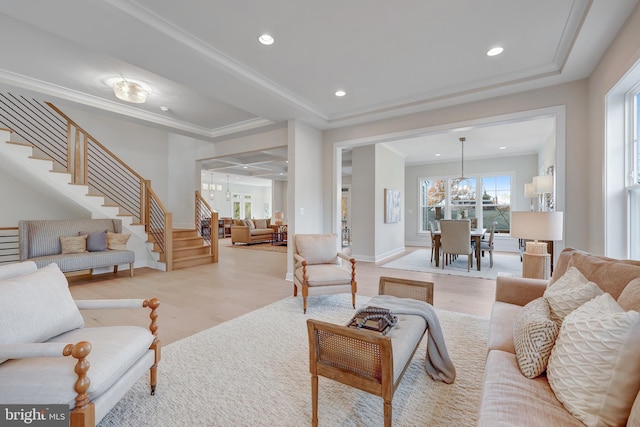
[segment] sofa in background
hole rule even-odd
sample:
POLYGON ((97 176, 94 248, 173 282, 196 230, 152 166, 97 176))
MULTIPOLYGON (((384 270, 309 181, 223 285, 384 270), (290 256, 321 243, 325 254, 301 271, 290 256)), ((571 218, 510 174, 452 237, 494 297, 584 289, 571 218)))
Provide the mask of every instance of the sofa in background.
POLYGON ((157 335, 157 311, 160 302, 156 299, 73 300, 66 278, 54 262, 38 269, 33 261, 0 265, 0 369, 0 401, 4 405, 40 405, 63 404, 70 408, 69 426, 94 427, 141 377, 149 375, 151 395, 155 392, 161 345, 157 335), (121 325, 113 326, 85 327, 80 309, 130 309, 139 308, 141 316, 147 315, 149 327, 121 325))
MULTIPOLYGON (((582 422, 573 416, 557 398, 547 377, 547 372, 532 379, 525 377, 519 366, 514 343, 514 325, 523 306, 540 297, 571 267, 576 267, 588 280, 597 284, 602 291, 610 294, 625 311, 640 311, 640 261, 620 260, 593 255, 567 247, 560 255, 550 281, 502 276, 497 277, 496 299, 492 310, 483 388, 478 420, 478 426, 487 427, 510 426, 544 427, 551 426, 585 426, 582 422)), ((640 426, 640 392, 635 398, 627 426, 640 426)), ((584 366, 590 374, 593 366, 584 366)), ((551 357, 556 348, 552 346, 551 357)))
POLYGON ((270 224, 271 218, 266 219, 243 219, 241 220, 235 219, 231 227, 231 234, 232 244, 239 243, 249 244, 254 243, 268 242, 271 241, 273 233, 277 232, 278 226, 270 224))
POLYGON ((51 263, 56 263, 63 272, 79 271, 105 267, 113 267, 114 273, 118 271, 118 265, 128 264, 131 278, 134 274, 135 252, 126 249, 126 241, 129 235, 122 233, 122 222, 118 219, 77 219, 75 220, 24 220, 19 222, 19 247, 20 261, 30 260, 35 262, 39 269, 51 263), (88 235, 85 249, 72 250, 73 253, 63 253, 63 243, 71 242, 82 234, 88 235), (108 239, 106 247, 99 242, 103 232, 108 233, 103 237, 108 239), (88 239, 95 237, 95 245, 88 239))

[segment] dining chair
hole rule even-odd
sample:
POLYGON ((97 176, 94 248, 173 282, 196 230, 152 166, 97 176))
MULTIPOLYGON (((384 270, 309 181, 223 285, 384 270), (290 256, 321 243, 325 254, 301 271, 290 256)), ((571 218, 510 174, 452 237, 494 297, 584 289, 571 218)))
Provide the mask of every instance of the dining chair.
POLYGON ((441 232, 441 243, 440 241, 442 256, 442 267, 444 270, 445 260, 448 255, 468 255, 467 267, 469 272, 473 261, 473 249, 471 243, 471 232, 470 221, 468 220, 441 220, 440 224, 441 232))
POLYGON ((435 225, 433 221, 429 221, 428 225, 431 239, 431 263, 433 263, 435 250, 436 242, 434 233, 435 231, 435 225))
POLYGON ((482 257, 484 257, 484 252, 488 250, 490 257, 490 268, 494 267, 493 266, 493 262, 494 240, 494 235, 497 222, 494 221, 491 226, 489 238, 487 241, 481 241, 480 245, 481 253, 482 257))

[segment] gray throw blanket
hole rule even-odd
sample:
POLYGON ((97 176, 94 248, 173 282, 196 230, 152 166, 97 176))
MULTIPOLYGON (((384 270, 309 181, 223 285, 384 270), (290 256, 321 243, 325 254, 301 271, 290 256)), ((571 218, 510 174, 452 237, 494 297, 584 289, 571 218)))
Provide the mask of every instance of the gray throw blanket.
POLYGON ((428 339, 426 353, 426 371, 432 379, 444 382, 450 384, 454 382, 456 374, 455 368, 448 354, 445 342, 439 322, 433 306, 425 302, 408 298, 399 298, 387 295, 380 295, 372 298, 366 305, 380 307, 390 309, 394 315, 415 315, 423 317, 426 321, 427 327, 428 339))

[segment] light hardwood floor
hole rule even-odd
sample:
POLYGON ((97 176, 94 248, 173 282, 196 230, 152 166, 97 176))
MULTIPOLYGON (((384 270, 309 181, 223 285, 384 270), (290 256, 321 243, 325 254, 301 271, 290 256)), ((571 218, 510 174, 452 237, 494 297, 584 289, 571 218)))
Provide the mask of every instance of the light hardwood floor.
MULTIPOLYGON (((219 263, 168 272, 163 272, 148 268, 135 269, 135 278, 128 277, 129 272, 108 273, 88 278, 70 278, 70 290, 75 299, 126 298, 159 298, 161 302, 158 321, 160 338, 165 345, 292 295, 293 283, 285 280, 286 270, 286 254, 256 250, 230 248, 227 240, 220 240, 219 263)), ((495 292, 495 281, 490 280, 390 269, 380 267, 391 259, 378 263, 358 262, 356 272, 359 295, 370 296, 377 295, 380 275, 417 280, 434 282, 434 306, 443 309, 487 317, 489 316, 495 292)), ((147 311, 123 309, 119 310, 83 310, 86 326, 121 324, 135 324, 148 327, 147 311)), ((321 296, 309 298, 307 316, 313 318, 313 305, 321 303, 321 296)), ((407 248, 411 251, 419 248, 407 248)))

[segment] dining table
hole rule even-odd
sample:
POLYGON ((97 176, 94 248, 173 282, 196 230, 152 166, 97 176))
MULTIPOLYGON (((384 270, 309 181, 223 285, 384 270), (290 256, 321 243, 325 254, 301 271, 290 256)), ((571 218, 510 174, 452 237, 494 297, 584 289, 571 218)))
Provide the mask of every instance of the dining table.
MULTIPOLYGON (((480 244, 482 238, 486 232, 487 228, 478 228, 474 229, 471 229, 471 241, 475 243, 475 255, 477 262, 477 270, 480 271, 481 269, 481 249, 480 244)), ((439 267, 440 258, 441 234, 441 230, 435 230, 433 232, 435 247, 435 255, 434 253, 436 267, 439 267)))

